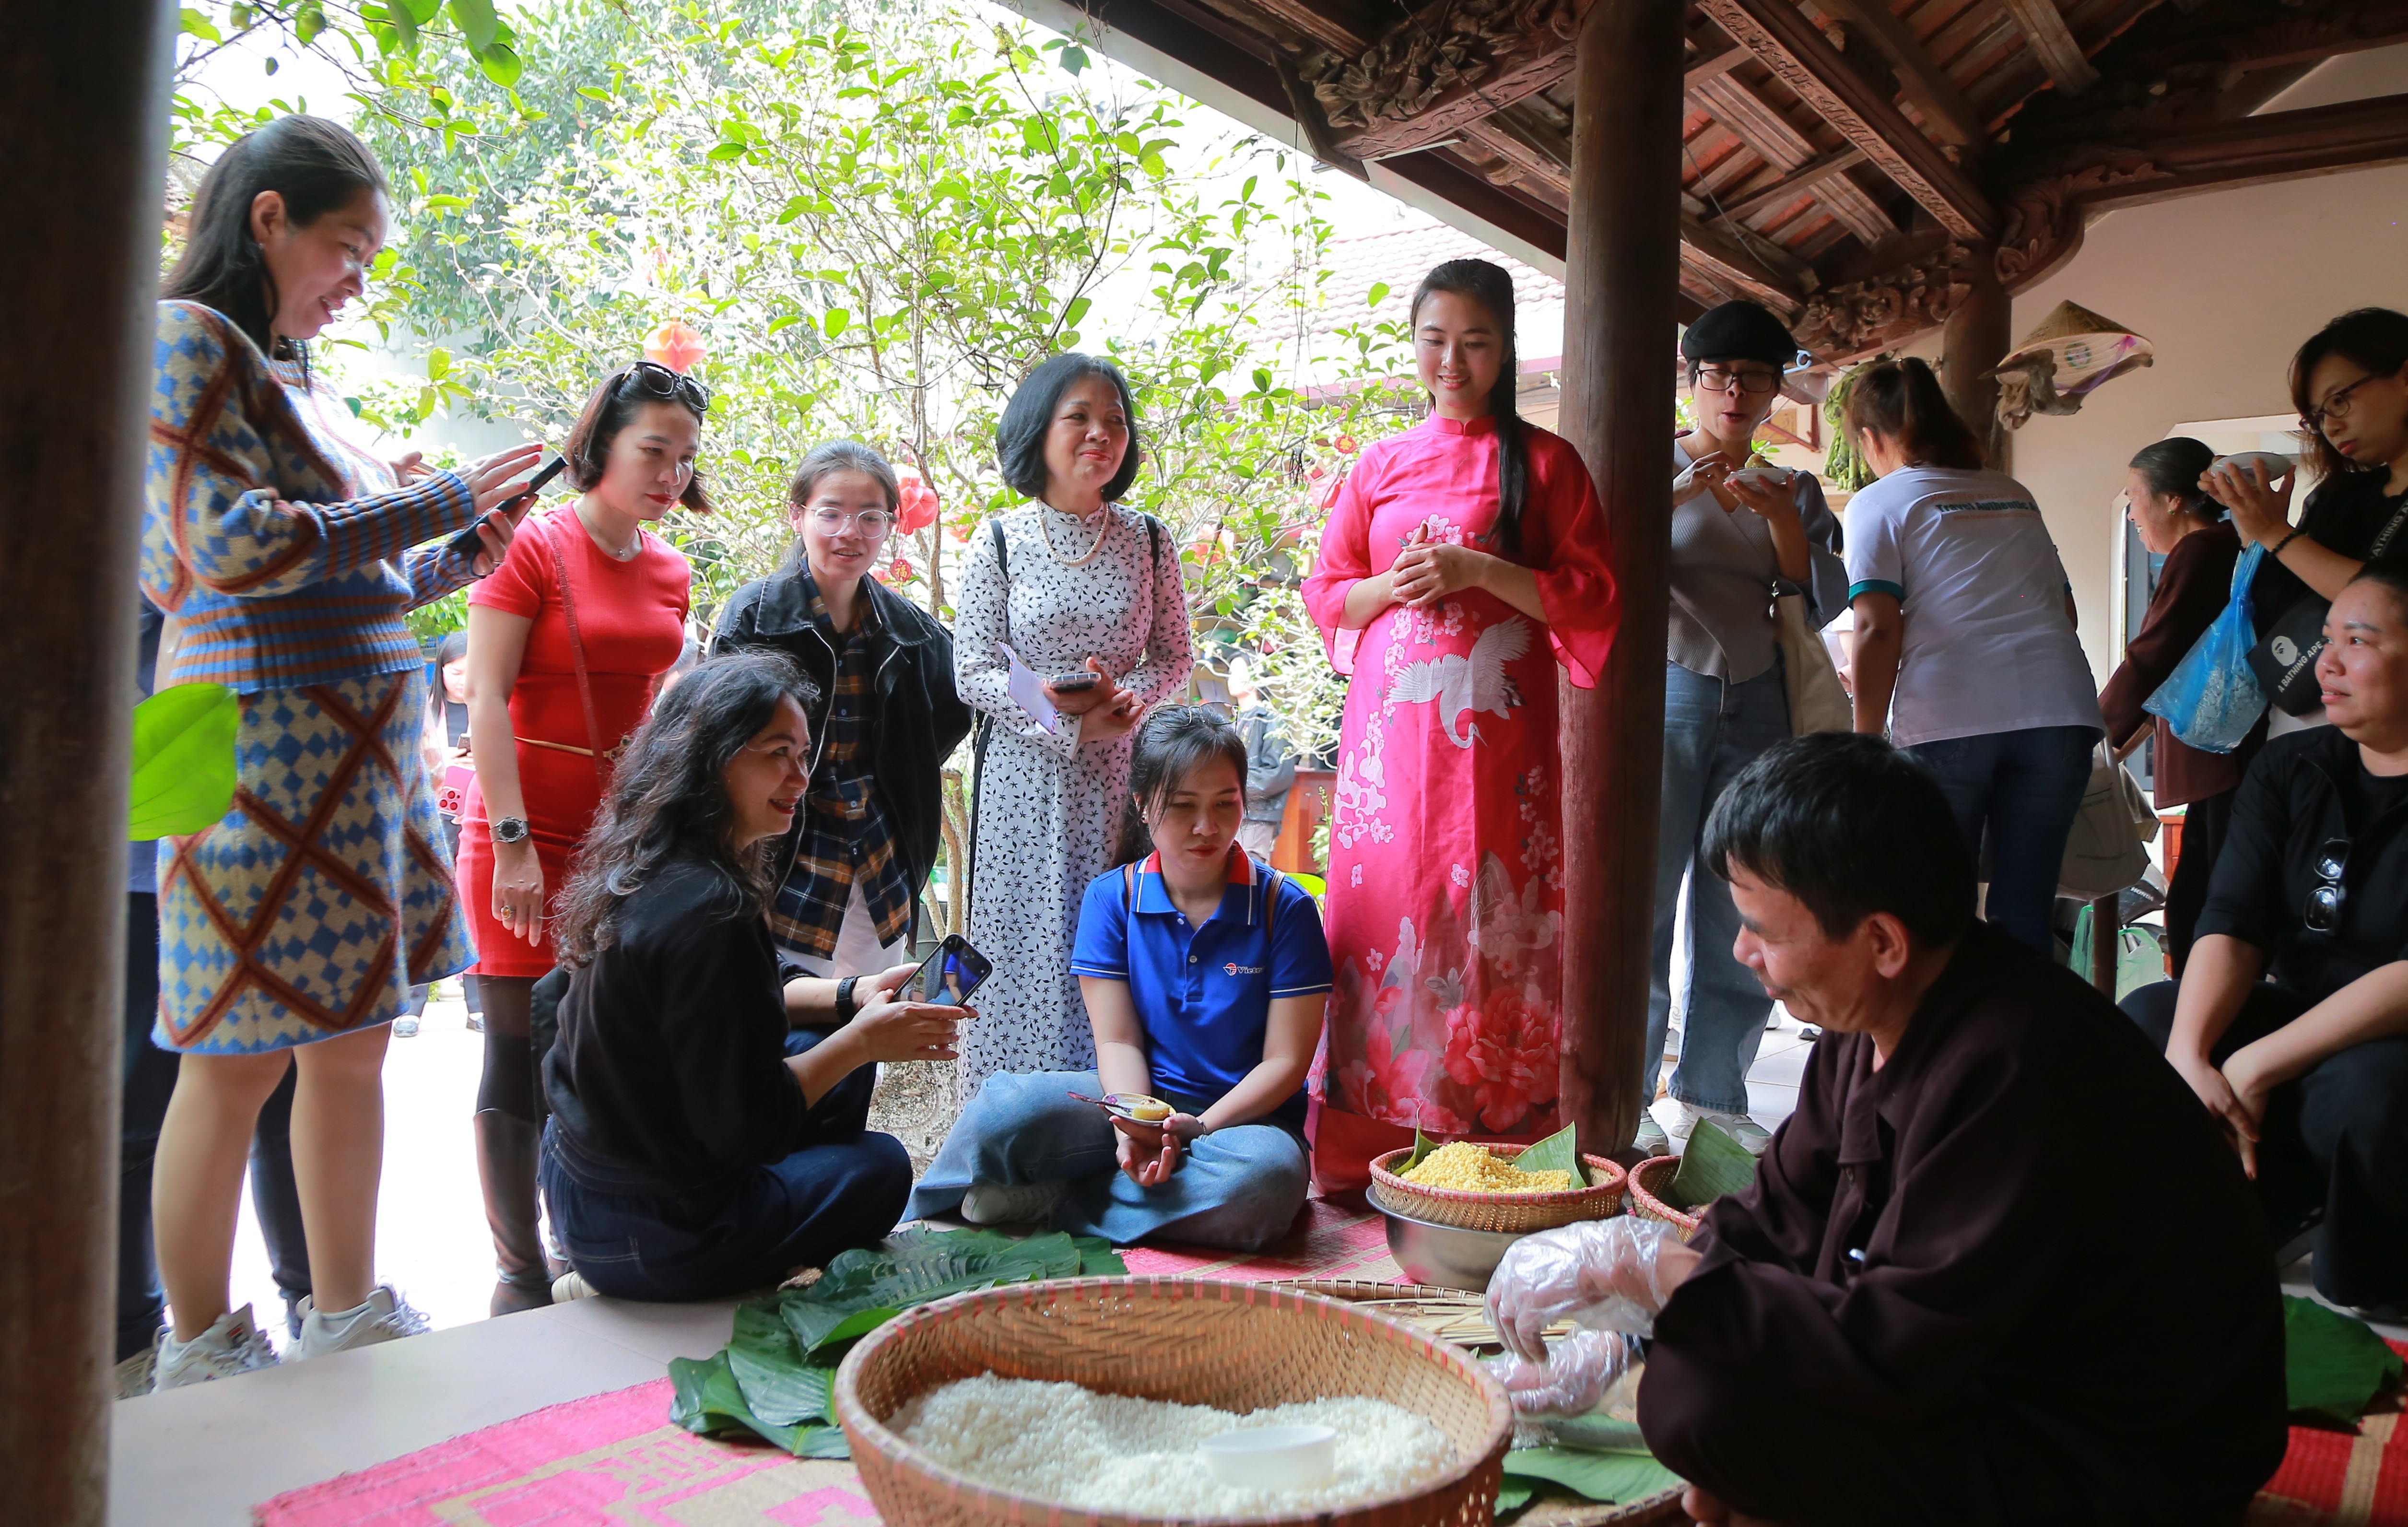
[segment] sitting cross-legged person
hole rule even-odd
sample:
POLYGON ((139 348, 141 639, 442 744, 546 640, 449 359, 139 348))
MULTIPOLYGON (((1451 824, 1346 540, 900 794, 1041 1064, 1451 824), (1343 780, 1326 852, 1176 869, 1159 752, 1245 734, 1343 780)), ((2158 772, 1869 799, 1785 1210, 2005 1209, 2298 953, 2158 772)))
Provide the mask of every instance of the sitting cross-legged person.
POLYGON ((915 1219, 955 1209, 974 1223, 1039 1221, 1125 1244, 1148 1236, 1254 1251, 1284 1236, 1307 1197, 1304 1084, 1318 1043, 1331 968, 1319 912, 1310 893, 1235 845, 1245 809, 1246 748, 1232 723, 1199 706, 1159 709, 1140 728, 1122 835, 1124 864, 1096 878, 1085 892, 1072 957, 1096 1039, 1097 1071, 993 1075, 968 1106, 910 1202, 915 1219), (1072 1093, 1154 1096, 1174 1110, 1159 1126, 1120 1121, 1072 1093))
POLYGON ((1778 742, 1741 774, 1712 812, 1699 863, 1728 879, 1742 923, 1734 952, 1800 1020, 1823 1026, 1792 1116, 1773 1136, 1752 1186, 1714 1201, 1687 1246, 1665 1225, 1625 1216, 1528 1235, 1508 1250, 1488 1291, 1491 1316, 1517 1360, 1502 1376, 1525 1415, 1572 1415, 1591 1408, 1645 1347, 1637 1422, 1656 1458, 1690 1482, 1689 1517, 1709 1523, 1784 1522, 1813 1527, 2234 1526, 2286 1448, 2285 1356, 2277 1280, 2237 1161, 2179 1081, 2100 992, 1974 916, 1976 871, 1939 784, 1919 764, 1871 735, 1817 735, 1778 742), (1588 1327, 1550 1345, 1541 1334, 1566 1313, 1588 1327))
POLYGON ((2241 785, 2183 978, 2134 991, 2123 1004, 2233 1141, 2254 1182, 2272 1240, 2294 1251, 2314 1249, 2314 1285, 2328 1299, 2384 1320, 2408 1320, 2408 572, 2376 564, 2356 577, 2332 603, 2315 671, 2330 726, 2290 734, 2268 743, 2241 785))
POLYGON ((887 997, 910 966, 878 977, 870 1001, 830 1033, 803 1028, 839 1007, 833 980, 782 981, 763 910, 776 885, 767 850, 786 834, 809 778, 810 680, 782 653, 750 651, 707 661, 666 694, 623 756, 563 897, 559 946, 571 971, 543 1076, 552 1110, 539 1173, 559 1237, 576 1272, 599 1293, 645 1300, 702 1300, 756 1289, 887 1234, 897 1221, 911 1178, 907 1151, 893 1136, 865 1131, 877 1062, 950 1060, 961 1008, 896 1003, 887 997))

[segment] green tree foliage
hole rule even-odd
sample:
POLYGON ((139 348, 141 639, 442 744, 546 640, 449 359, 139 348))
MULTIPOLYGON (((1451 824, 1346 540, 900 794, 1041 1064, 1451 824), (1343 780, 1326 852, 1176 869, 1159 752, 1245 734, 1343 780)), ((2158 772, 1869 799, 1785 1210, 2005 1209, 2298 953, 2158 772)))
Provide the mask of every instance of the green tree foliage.
POLYGON ((402 128, 406 111, 371 125, 419 198, 407 210, 427 348, 425 382, 365 398, 368 416, 405 427, 442 405, 510 419, 558 440, 599 374, 641 353, 647 334, 673 319, 700 334, 709 352, 695 372, 715 390, 704 451, 721 515, 671 524, 697 570, 697 606, 707 611, 783 554, 785 475, 810 444, 839 435, 867 439, 935 489, 940 513, 899 540, 888 577, 945 614, 965 539, 984 517, 1016 501, 994 464, 995 424, 1017 380, 1047 355, 1074 349, 1111 355, 1133 379, 1144 425, 1145 464, 1127 502, 1161 518, 1178 538, 1202 636, 1263 653, 1268 692, 1306 747, 1326 740, 1340 693, 1293 592, 1320 520, 1319 502, 1356 444, 1406 421, 1398 395, 1376 380, 1401 368, 1399 323, 1376 324, 1325 344, 1348 384, 1309 398, 1294 384, 1331 233, 1304 163, 1260 140, 1234 136, 1196 146, 1173 93, 1096 67, 1084 49, 940 4, 781 29, 744 7, 699 3, 649 9, 634 47, 617 12, 570 2, 529 31, 544 118, 509 136, 441 143, 402 128))

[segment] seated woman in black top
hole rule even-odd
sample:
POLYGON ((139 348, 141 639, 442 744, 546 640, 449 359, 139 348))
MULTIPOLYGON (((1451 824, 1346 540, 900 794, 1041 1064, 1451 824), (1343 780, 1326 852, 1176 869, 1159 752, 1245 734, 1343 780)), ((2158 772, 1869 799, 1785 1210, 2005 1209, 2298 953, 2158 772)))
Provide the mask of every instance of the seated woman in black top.
POLYGON ((2269 741, 2242 784, 2183 979, 2137 990, 2124 1003, 2232 1138, 2256 1185, 2273 1241, 2283 1246, 2315 1226, 2315 1287, 2329 1300, 2395 1321, 2408 1312, 2408 571, 2375 564, 2345 586, 2330 610, 2316 674, 2330 725, 2269 741))
POLYGON ((894 1137, 864 1131, 877 1061, 951 1060, 956 1022, 971 1011, 887 1001, 910 966, 881 975, 857 1014, 848 989, 833 1004, 842 1025, 822 1035, 796 1028, 846 982, 782 982, 763 910, 772 888, 767 849, 789 829, 810 772, 805 707, 817 698, 809 678, 783 654, 758 650, 708 661, 665 695, 624 755, 564 896, 559 945, 572 973, 543 1075, 552 1110, 539 1175, 573 1268, 598 1292, 640 1300, 700 1300, 762 1287, 890 1232, 911 1187, 908 1155, 894 1137))
MULTIPOLYGON (((2387 561, 2408 564, 2408 314, 2369 307, 2338 317, 2302 345, 2290 364, 2289 386, 2307 439, 2301 464, 2320 477, 2295 528, 2287 519, 2295 474, 2274 481, 2259 463, 2227 463, 2201 477, 2200 487, 2229 509, 2231 523, 2244 543, 2265 547, 2268 554, 2250 585, 2252 621, 2261 642, 2297 602, 2309 596, 2331 601, 2362 566, 2387 561)), ((2277 714, 2274 735, 2300 724, 2277 714)), ((2309 725, 2321 720, 2312 709, 2303 716, 2309 725)))

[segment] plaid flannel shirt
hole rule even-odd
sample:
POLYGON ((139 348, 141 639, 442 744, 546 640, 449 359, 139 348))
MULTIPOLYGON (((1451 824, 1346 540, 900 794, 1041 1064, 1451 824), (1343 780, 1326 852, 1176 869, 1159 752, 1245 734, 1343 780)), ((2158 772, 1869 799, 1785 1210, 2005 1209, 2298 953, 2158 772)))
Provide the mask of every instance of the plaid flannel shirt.
POLYGON ((244 692, 307 686, 417 667, 425 660, 404 615, 471 581, 473 558, 427 542, 466 527, 476 517, 473 495, 459 474, 445 471, 396 490, 389 464, 348 440, 349 411, 327 384, 306 377, 296 363, 270 360, 225 317, 195 302, 162 302, 158 313, 140 571, 142 592, 171 618, 172 656, 163 663, 158 683, 218 682, 244 692))
POLYGON ((821 757, 810 784, 796 856, 768 914, 775 940, 796 952, 820 959, 832 957, 856 878, 882 945, 896 943, 910 930, 911 894, 894 848, 892 830, 874 779, 863 770, 860 755, 867 705, 873 685, 872 606, 849 635, 837 634, 817 592, 812 592, 810 618, 837 652, 836 677, 822 730, 821 757))

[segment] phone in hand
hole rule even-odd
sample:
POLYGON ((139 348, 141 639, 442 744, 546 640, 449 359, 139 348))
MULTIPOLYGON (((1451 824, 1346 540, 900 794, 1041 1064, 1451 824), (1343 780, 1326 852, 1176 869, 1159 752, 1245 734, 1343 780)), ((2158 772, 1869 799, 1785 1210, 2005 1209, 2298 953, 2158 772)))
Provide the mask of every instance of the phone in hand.
POLYGON ((960 935, 951 935, 895 992, 895 1001, 960 1006, 992 973, 992 963, 960 935))
POLYGON ((522 492, 455 535, 448 545, 470 560, 484 550, 479 529, 489 522, 491 512, 511 513, 537 496, 565 468, 565 458, 555 453, 551 461, 533 477, 522 492))
POLYGON ((1083 692, 1094 688, 1102 681, 1103 676, 1092 670, 1074 670, 1054 676, 1046 682, 1056 692, 1067 693, 1083 692))

